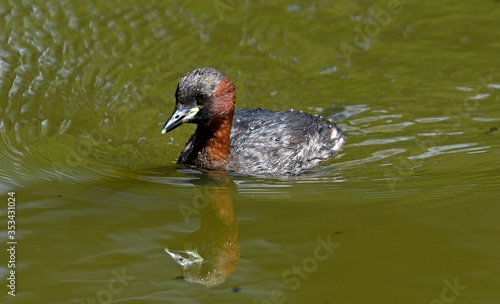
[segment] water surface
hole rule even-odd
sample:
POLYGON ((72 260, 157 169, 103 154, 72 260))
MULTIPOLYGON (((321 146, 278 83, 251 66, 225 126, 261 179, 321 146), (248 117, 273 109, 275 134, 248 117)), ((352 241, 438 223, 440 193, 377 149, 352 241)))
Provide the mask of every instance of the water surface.
MULTIPOLYGON (((391 1, 218 1, 202 3, 166 1, 25 1, 0 2, 0 187, 4 203, 10 190, 16 192, 16 298, 3 294, 6 303, 316 303, 497 303, 500 274, 498 234, 499 188, 500 69, 497 62, 500 49, 500 2, 491 0, 471 2, 391 1), (224 72, 236 85, 237 107, 303 111, 321 115, 337 123, 350 138, 339 154, 310 173, 290 178, 264 178, 235 175, 209 176, 191 168, 176 166, 176 158, 195 127, 189 124, 163 136, 160 129, 173 110, 176 83, 189 70, 208 65, 224 72), (182 269, 172 256, 192 263, 182 269)), ((1 209, 3 253, 7 235, 7 206, 1 209)), ((8 257, 2 253, 1 276, 6 279, 8 257)))

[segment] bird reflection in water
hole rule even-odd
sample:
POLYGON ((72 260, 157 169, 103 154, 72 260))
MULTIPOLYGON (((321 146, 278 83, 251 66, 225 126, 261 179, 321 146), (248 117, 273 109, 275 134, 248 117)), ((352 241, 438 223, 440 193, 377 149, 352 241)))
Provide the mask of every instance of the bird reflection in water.
POLYGON ((239 247, 238 228, 234 213, 231 189, 235 186, 226 173, 212 171, 204 175, 195 186, 195 194, 193 206, 198 209, 201 222, 200 229, 186 236, 179 242, 170 246, 165 250, 181 268, 183 277, 186 281, 200 284, 210 287, 218 286, 224 282, 227 277, 235 271, 240 258, 239 247))

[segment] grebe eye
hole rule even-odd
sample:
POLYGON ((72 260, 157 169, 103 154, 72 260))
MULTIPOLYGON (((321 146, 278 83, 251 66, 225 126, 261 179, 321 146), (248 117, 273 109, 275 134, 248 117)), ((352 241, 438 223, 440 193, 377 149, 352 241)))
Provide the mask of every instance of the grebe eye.
POLYGON ((203 104, 207 99, 208 98, 206 94, 200 94, 196 96, 196 100, 198 104, 203 104))

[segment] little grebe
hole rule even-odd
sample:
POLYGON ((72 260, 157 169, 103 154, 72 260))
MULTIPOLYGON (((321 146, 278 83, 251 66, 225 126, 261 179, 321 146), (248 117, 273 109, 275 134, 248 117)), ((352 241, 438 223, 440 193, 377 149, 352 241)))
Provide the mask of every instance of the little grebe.
POLYGON ((306 113, 290 111, 275 111, 260 109, 240 109, 235 111, 235 94, 234 85, 223 73, 211 68, 201 68, 190 72, 180 80, 175 94, 176 100, 175 110, 163 128, 162 133, 169 132, 184 123, 197 123, 197 129, 188 141, 178 160, 178 164, 190 164, 200 168, 220 169, 253 175, 290 175, 304 172, 333 155, 345 142, 346 136, 334 123, 306 113))

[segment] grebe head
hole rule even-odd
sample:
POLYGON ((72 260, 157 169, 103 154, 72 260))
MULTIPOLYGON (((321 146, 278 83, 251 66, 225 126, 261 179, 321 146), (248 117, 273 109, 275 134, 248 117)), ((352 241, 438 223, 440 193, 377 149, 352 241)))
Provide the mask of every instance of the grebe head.
POLYGON ((229 121, 230 126, 234 112, 235 98, 233 83, 224 75, 220 72, 212 68, 204 67, 188 72, 179 82, 175 95, 176 99, 176 105, 175 110, 162 129, 162 133, 169 132, 184 123, 193 123, 204 126, 212 126, 224 121, 229 121))

